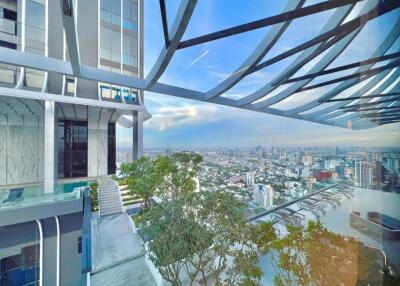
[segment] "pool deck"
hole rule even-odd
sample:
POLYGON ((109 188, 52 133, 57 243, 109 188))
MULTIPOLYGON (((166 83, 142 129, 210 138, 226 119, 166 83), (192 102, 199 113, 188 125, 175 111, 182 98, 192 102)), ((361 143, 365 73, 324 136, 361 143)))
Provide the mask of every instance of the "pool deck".
POLYGON ((129 286, 142 285, 157 285, 145 261, 143 244, 141 238, 135 233, 130 220, 132 219, 125 213, 113 215, 104 217, 92 216, 92 265, 91 285, 98 286, 104 286, 108 285, 119 286, 125 285, 129 286))

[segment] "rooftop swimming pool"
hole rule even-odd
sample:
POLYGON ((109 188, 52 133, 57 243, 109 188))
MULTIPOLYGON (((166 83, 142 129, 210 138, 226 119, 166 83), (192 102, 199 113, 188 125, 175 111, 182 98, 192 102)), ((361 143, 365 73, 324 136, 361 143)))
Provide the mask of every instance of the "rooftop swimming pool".
POLYGON ((0 189, 0 211, 9 209, 26 207, 61 201, 73 200, 81 198, 83 189, 91 183, 87 181, 81 181, 79 182, 74 182, 58 183, 55 188, 55 193, 44 193, 44 189, 43 185, 33 185, 20 187, 16 187, 0 189))
MULTIPOLYGON (((299 210, 299 221, 301 225, 307 225, 308 221, 319 219, 325 227, 329 230, 339 234, 353 237, 370 247, 376 248, 385 252, 396 271, 400 270, 400 240, 385 240, 382 235, 378 237, 367 235, 368 232, 362 232, 358 229, 352 226, 350 219, 350 213, 354 211, 359 212, 361 216, 366 217, 369 212, 378 212, 400 221, 400 213, 399 209, 400 203, 400 194, 383 192, 374 190, 358 188, 353 188, 352 192, 340 194, 336 197, 336 200, 326 201, 325 205, 319 208, 309 209, 300 209, 302 204, 293 204, 287 207, 295 211, 299 210)), ((275 270, 271 262, 272 252, 263 257, 260 262, 264 273, 261 285, 274 285, 274 280, 275 270)), ((287 233, 284 220, 280 220, 274 225, 279 231, 280 235, 284 235, 287 233)), ((260 219, 264 221, 273 220, 277 218, 271 214, 260 219)))

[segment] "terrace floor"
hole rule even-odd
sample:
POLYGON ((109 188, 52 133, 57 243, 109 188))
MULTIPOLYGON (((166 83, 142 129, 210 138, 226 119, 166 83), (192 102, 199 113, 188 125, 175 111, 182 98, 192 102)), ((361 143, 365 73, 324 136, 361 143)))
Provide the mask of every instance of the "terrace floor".
POLYGON ((134 231, 131 225, 130 218, 127 214, 123 213, 124 214, 112 215, 100 218, 95 216, 92 217, 92 266, 91 285, 97 286, 142 285, 157 285, 145 261, 142 240, 134 231))

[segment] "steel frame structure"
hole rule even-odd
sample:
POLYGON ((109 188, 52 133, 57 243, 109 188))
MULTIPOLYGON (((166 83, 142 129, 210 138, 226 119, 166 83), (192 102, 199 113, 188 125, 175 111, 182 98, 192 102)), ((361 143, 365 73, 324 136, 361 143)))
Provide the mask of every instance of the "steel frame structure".
MULTIPOLYGON (((305 0, 289 0, 282 13, 277 15, 187 40, 181 41, 196 6, 198 0, 182 0, 170 29, 167 22, 167 10, 164 0, 159 0, 164 40, 164 45, 154 65, 147 76, 142 79, 106 71, 83 65, 79 59, 78 39, 75 25, 72 0, 60 0, 63 8, 61 12, 68 47, 70 62, 0 47, 0 62, 7 64, 93 80, 190 99, 207 102, 329 125, 355 129, 364 129, 399 121, 400 111, 394 107, 400 106, 399 89, 396 85, 400 74, 400 53, 398 48, 391 54, 386 53, 394 46, 400 34, 400 17, 386 37, 376 48, 368 59, 334 68, 328 67, 352 42, 369 21, 392 11, 399 13, 400 1, 386 0, 328 0, 304 7, 305 0), (188 89, 158 82, 177 50, 186 48, 261 28, 270 26, 269 30, 245 61, 229 76, 216 86, 205 92, 188 89), (335 11, 316 37, 263 62, 261 61, 278 42, 294 19, 320 13, 331 9, 335 11), (259 70, 292 56, 297 55, 294 61, 272 80, 254 92, 239 99, 226 98, 223 94, 247 76, 259 70), (324 92, 317 98, 294 108, 282 110, 271 106, 301 92, 332 85, 328 92, 324 92), (357 68, 352 74, 315 84, 309 84, 316 78, 327 74, 332 75, 341 71, 346 71, 357 68), (292 77, 299 69, 321 54, 321 59, 304 76, 292 77), (366 80, 366 84, 347 97, 339 96, 342 92, 351 88, 366 80), (358 2, 364 2, 361 10, 354 9, 358 2), (351 12, 357 14, 349 21, 345 21, 351 12), (386 109, 393 109, 392 116, 385 115, 386 109), (373 110, 366 111, 365 106, 374 106, 373 110), (386 89, 395 85, 390 91, 386 89), (372 89, 374 94, 368 94, 372 89)), ((36 93, 37 98, 49 96, 44 93, 36 93)), ((143 111, 143 105, 129 108, 143 111)))

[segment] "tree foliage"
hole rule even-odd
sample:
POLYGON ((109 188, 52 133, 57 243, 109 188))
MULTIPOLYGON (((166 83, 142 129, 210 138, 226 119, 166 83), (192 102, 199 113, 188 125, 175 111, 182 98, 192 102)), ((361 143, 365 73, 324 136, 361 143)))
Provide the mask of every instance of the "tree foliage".
POLYGON ((385 278, 382 271, 383 267, 380 262, 382 262, 382 255, 379 250, 372 249, 364 245, 352 237, 343 236, 332 232, 323 227, 320 222, 310 221, 306 228, 288 225, 287 228, 288 232, 286 236, 275 240, 274 245, 277 255, 271 259, 277 273, 274 280, 275 284, 279 286, 302 285, 312 286, 345 285, 383 285, 385 278))
POLYGON ((200 169, 202 157, 194 153, 184 152, 157 157, 154 161, 159 179, 156 194, 162 198, 162 202, 146 211, 143 216, 143 235, 148 242, 147 252, 150 259, 158 269, 162 277, 173 285, 192 285, 196 280, 204 285, 258 285, 263 273, 258 263, 258 258, 269 250, 271 241, 275 238, 275 233, 271 224, 257 225, 249 223, 246 216, 246 205, 239 201, 231 194, 223 192, 195 192, 196 188, 195 179, 200 169))

